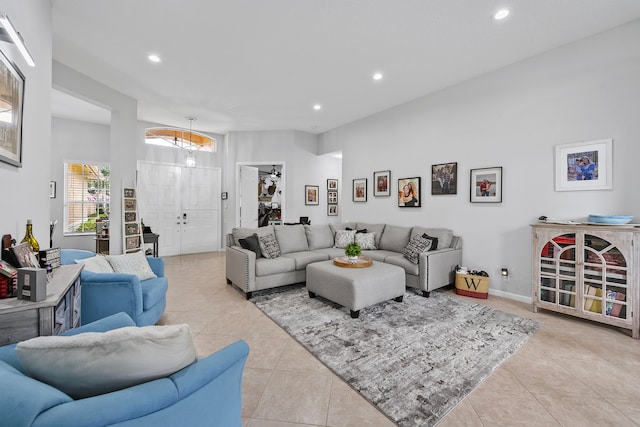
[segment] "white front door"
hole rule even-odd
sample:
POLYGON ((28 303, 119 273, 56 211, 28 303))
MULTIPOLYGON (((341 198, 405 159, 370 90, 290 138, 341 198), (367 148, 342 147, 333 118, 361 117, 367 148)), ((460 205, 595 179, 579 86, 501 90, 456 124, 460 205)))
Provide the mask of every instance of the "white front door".
POLYGON ((221 174, 220 169, 192 168, 143 162, 139 162, 137 183, 140 215, 146 225, 151 227, 153 232, 159 234, 159 256, 166 256, 213 251, 218 251, 220 247, 220 208, 221 174))
POLYGON ((255 167, 240 165, 240 226, 243 227, 258 228, 258 199, 259 169, 255 167))

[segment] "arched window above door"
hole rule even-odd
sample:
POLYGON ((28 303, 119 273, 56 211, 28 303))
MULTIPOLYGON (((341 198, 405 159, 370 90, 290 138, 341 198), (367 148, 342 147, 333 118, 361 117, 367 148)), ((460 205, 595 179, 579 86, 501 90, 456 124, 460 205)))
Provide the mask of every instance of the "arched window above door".
POLYGON ((190 131, 186 129, 161 127, 155 128, 147 128, 144 141, 148 144, 185 149, 188 150, 204 152, 216 152, 216 139, 201 133, 194 131, 190 131))

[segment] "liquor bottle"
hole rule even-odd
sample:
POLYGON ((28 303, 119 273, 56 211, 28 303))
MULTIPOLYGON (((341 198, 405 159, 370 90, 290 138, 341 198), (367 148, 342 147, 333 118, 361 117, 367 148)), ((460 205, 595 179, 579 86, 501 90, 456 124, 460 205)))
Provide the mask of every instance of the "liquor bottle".
POLYGON ((24 237, 21 242, 21 243, 26 242, 30 245, 31 248, 34 253, 39 254, 39 250, 40 250, 39 244, 35 238, 33 234, 32 227, 32 220, 28 218, 26 226, 26 233, 24 237))

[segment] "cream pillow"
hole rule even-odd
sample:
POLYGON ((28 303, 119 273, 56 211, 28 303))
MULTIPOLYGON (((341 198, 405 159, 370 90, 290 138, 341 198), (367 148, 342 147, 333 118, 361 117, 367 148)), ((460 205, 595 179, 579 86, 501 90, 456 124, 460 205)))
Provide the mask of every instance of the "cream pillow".
POLYGON ((359 245, 362 250, 376 250, 377 248, 375 244, 375 232, 369 233, 355 233, 355 243, 359 245))
POLYGON ((77 264, 83 264, 84 266, 83 270, 92 272, 97 273, 113 273, 114 269, 104 256, 99 255, 89 258, 73 260, 77 264))
POLYGON ((24 370, 29 376, 52 386, 77 399, 103 394, 171 375, 196 361, 196 351, 190 327, 184 324, 178 325, 135 327, 126 327, 102 333, 92 332, 83 333, 73 336, 46 336, 34 338, 17 344, 16 351, 24 370))
POLYGON ((138 276, 141 281, 155 278, 157 277, 151 269, 143 251, 141 251, 129 254, 117 255, 110 255, 106 257, 113 268, 114 272, 117 273, 134 274, 138 276))
POLYGON ((335 236, 335 246, 333 247, 340 248, 346 248, 347 244, 354 243, 354 239, 356 234, 356 230, 337 230, 335 236))

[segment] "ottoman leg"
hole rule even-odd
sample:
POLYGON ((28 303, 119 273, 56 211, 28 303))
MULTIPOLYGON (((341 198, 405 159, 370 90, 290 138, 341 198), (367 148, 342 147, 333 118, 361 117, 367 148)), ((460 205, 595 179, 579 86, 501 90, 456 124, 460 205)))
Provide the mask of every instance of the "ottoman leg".
POLYGON ((245 297, 246 295, 246 300, 250 300, 252 296, 252 292, 246 292, 245 297))
POLYGON ((398 302, 402 302, 403 300, 403 296, 399 296, 395 298, 395 301, 398 302))
POLYGON ((316 297, 316 293, 309 291, 308 292, 310 298, 314 298, 316 297))
POLYGON ((351 318, 355 318, 354 319, 359 317, 360 311, 361 310, 353 311, 355 310, 350 310, 350 312, 351 318))
POLYGON ((426 298, 429 298, 430 294, 430 292, 428 291, 423 291, 422 296, 426 298))

